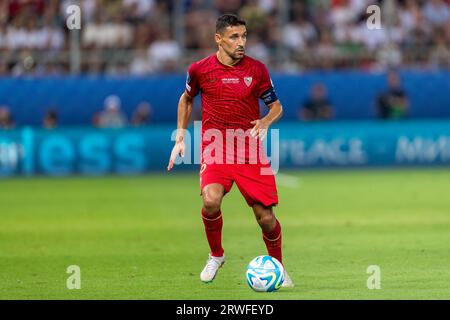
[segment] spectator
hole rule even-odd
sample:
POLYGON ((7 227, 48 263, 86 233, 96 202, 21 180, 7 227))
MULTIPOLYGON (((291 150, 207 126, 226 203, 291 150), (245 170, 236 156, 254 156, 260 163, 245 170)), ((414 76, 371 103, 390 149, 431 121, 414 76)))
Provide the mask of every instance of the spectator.
POLYGON ((299 115, 300 119, 305 121, 326 120, 331 119, 334 115, 333 109, 331 104, 327 96, 327 91, 325 87, 322 83, 316 83, 311 89, 310 96, 305 102, 300 110, 299 115))
MULTIPOLYGON (((407 66, 420 67, 432 65, 441 68, 449 68, 446 62, 446 47, 440 42, 434 47, 434 35, 444 31, 446 44, 450 43, 450 0, 397 0, 393 1, 353 0, 201 0, 181 1, 145 0, 78 0, 82 14, 81 44, 84 51, 81 71, 88 73, 125 73, 140 74, 186 71, 187 62, 211 53, 213 45, 211 32, 218 14, 225 12, 237 12, 246 19, 249 32, 247 54, 265 62, 272 69, 291 72, 319 68, 325 69, 356 68, 384 69, 407 66), (365 11, 370 4, 380 4, 383 14, 382 29, 371 30, 367 28, 367 18, 372 15, 365 11), (183 17, 180 22, 183 33, 178 31, 176 12, 178 2, 182 3, 183 17), (282 4, 289 9, 289 14, 285 16, 280 6, 282 4)), ((70 0, 0 0, 0 72, 10 75, 35 74, 46 74, 53 69, 68 72, 70 64, 70 55, 65 53, 70 47, 71 37, 65 26, 68 6, 74 3, 70 0), (27 58, 28 69, 22 61, 26 52, 27 58)))
POLYGON ((151 64, 148 58, 147 54, 145 50, 136 50, 133 57, 129 67, 129 73, 133 75, 144 75, 149 73, 152 71, 151 66, 151 64))
POLYGON ((126 117, 121 111, 121 103, 120 98, 114 95, 110 95, 105 100, 105 108, 98 116, 97 122, 99 127, 104 128, 119 128, 124 127, 127 123, 126 117))
POLYGON ((298 15, 294 21, 286 25, 283 31, 283 41, 284 45, 293 50, 299 52, 307 47, 309 43, 317 39, 317 33, 312 23, 308 21, 306 17, 302 14, 298 14, 298 15))
POLYGON ((123 0, 123 9, 125 10, 126 14, 129 19, 134 19, 136 20, 143 19, 147 16, 150 15, 155 6, 155 0, 123 0))
POLYGON ((133 40, 133 30, 130 25, 126 23, 122 14, 118 13, 112 17, 108 17, 103 13, 98 12, 93 23, 88 23, 84 29, 83 38, 82 40, 85 47, 115 48, 124 48, 130 45, 133 40))
POLYGON ((430 0, 426 2, 423 10, 426 20, 436 27, 442 27, 446 25, 450 20, 450 12, 449 5, 442 0, 430 0))
POLYGON ((0 76, 6 76, 9 72, 8 67, 8 63, 7 65, 6 61, 0 60, 0 76))
POLYGON ((264 30, 267 18, 266 17, 266 13, 259 5, 257 0, 247 0, 245 5, 239 9, 239 16, 244 19, 247 23, 247 29, 250 34, 256 34, 260 33, 264 30))
POLYGON ((58 114, 56 110, 52 109, 51 109, 47 111, 43 119, 43 127, 47 129, 53 129, 57 127, 58 123, 58 114))
POLYGON ((391 71, 388 75, 388 89, 380 94, 377 99, 377 105, 378 117, 381 119, 395 119, 406 118, 409 104, 407 96, 401 85, 400 79, 397 73, 391 71))
POLYGON ((9 3, 6 1, 0 1, 0 23, 3 22, 7 21, 9 18, 9 3))
POLYGON ((132 117, 132 122, 134 126, 141 126, 149 124, 151 120, 152 110, 152 109, 151 105, 147 102, 141 102, 138 106, 132 117))
POLYGON ((10 111, 8 107, 6 106, 0 106, 0 129, 10 129, 14 128, 15 125, 10 111))
POLYGON ((2 23, 1 19, 0 21, 0 51, 4 50, 8 48, 8 42, 7 31, 7 27, 6 23, 2 23))
POLYGON ((435 44, 430 54, 430 62, 432 66, 438 69, 441 68, 450 68, 450 47, 445 38, 445 33, 438 33, 435 37, 435 44))
POLYGON ((269 62, 270 53, 267 47, 257 34, 253 36, 249 36, 247 42, 247 47, 246 51, 248 55, 265 63, 269 62))
POLYGON ((399 11, 399 21, 401 25, 403 30, 408 33, 409 32, 415 28, 416 28, 418 21, 417 17, 421 14, 420 8, 419 5, 416 0, 406 0, 402 8, 403 9, 399 11))
POLYGON ((154 70, 162 72, 167 71, 172 71, 175 67, 177 62, 181 56, 181 52, 178 44, 175 40, 171 39, 168 30, 162 30, 159 34, 158 39, 152 43, 148 49, 148 54, 149 60, 152 64, 154 70))
POLYGON ((48 50, 57 51, 63 49, 65 40, 63 31, 59 27, 53 20, 50 14, 44 17, 42 30, 44 41, 44 45, 48 50))
POLYGON ((400 48, 394 43, 387 43, 377 52, 377 63, 378 67, 382 70, 386 70, 399 67, 401 65, 403 57, 400 48))
POLYGON ((332 69, 333 65, 333 61, 338 54, 338 51, 334 42, 333 43, 333 38, 331 34, 328 30, 321 30, 319 43, 313 51, 314 53, 314 58, 319 62, 315 64, 322 69, 332 69))

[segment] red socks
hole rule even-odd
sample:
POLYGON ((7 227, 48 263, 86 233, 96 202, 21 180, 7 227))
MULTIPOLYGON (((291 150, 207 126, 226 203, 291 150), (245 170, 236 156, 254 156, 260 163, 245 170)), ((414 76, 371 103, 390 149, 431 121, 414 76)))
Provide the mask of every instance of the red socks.
MULTIPOLYGON (((219 257, 223 256, 224 252, 221 241, 222 235, 222 229, 223 223, 222 214, 220 210, 212 217, 206 215, 202 208, 202 219, 204 224, 206 235, 210 248, 212 256, 219 257)), ((282 243, 281 226, 278 220, 276 220, 276 224, 274 229, 270 232, 263 232, 263 238, 269 255, 277 259, 282 263, 282 243)))
POLYGON ((263 239, 266 245, 267 250, 269 255, 275 258, 281 262, 282 264, 282 243, 281 226, 278 220, 276 220, 276 224, 274 229, 270 232, 263 232, 263 239))
POLYGON ((222 214, 220 210, 215 214, 213 218, 209 217, 205 214, 204 210, 202 208, 202 218, 205 228, 207 238, 211 251, 211 256, 219 257, 223 256, 224 252, 221 242, 222 228, 223 222, 222 218, 222 214))

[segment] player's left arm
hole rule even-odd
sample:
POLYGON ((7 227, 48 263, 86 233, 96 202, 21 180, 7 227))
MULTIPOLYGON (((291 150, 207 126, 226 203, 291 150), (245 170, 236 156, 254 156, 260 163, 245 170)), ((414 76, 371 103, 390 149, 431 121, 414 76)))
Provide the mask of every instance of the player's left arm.
POLYGON ((267 133, 269 127, 274 123, 280 119, 283 114, 283 108, 279 100, 275 91, 274 86, 266 66, 262 63, 260 67, 260 72, 258 94, 260 99, 262 99, 269 110, 268 114, 263 118, 252 121, 251 124, 255 126, 251 129, 251 134, 253 137, 257 137, 262 140, 264 139, 267 133))
POLYGON ((267 115, 261 119, 255 120, 250 123, 254 125, 251 131, 251 135, 254 137, 258 136, 260 140, 264 139, 270 126, 281 118, 283 114, 283 108, 279 100, 277 100, 267 105, 269 111, 267 115))

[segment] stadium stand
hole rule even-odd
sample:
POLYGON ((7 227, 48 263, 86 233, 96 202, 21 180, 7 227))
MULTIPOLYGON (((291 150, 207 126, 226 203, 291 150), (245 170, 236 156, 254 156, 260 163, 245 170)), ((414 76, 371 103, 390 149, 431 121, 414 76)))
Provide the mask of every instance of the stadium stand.
POLYGON ((390 25, 368 35, 366 8, 375 1, 361 0, 282 1, 284 6, 278 6, 276 0, 187 0, 183 1, 163 0, 82 0, 78 1, 40 0, 7 0, 0 3, 0 74, 58 74, 70 72, 70 33, 65 24, 67 6, 74 3, 80 3, 82 15, 82 26, 80 41, 83 54, 80 71, 84 73, 131 74, 142 74, 183 71, 190 62, 214 51, 213 33, 215 20, 222 12, 234 12, 247 19, 249 32, 248 54, 264 61, 275 71, 296 72, 314 69, 334 70, 344 68, 355 68, 367 70, 383 70, 392 67, 448 68, 450 64, 450 9, 449 0, 417 0, 377 1, 384 12, 391 12, 390 25), (383 8, 391 3, 391 8, 383 8))
POLYGON ((185 72, 189 64, 215 51, 213 37, 215 20, 220 13, 235 12, 248 20, 249 35, 246 53, 267 63, 285 109, 285 120, 298 120, 298 107, 304 102, 312 85, 317 82, 323 82, 333 103, 335 120, 376 119, 376 96, 386 87, 385 74, 392 69, 399 69, 404 86, 411 103, 408 116, 412 118, 437 118, 450 116, 448 94, 450 87, 450 0, 395 0, 375 1, 384 12, 381 29, 371 30, 367 28, 367 6, 375 2, 366 0, 294 0, 286 1, 264 0, 164 0, 62 0, 8 0, 0 2, 0 103, 17 126, 40 125, 49 108, 57 113, 59 125, 96 125, 105 100, 111 94, 121 99, 121 107, 130 125, 138 104, 150 104, 152 108, 152 123, 174 121, 177 99, 173 92, 182 92, 185 72), (67 7, 77 3, 81 9, 81 32, 67 29, 67 7))

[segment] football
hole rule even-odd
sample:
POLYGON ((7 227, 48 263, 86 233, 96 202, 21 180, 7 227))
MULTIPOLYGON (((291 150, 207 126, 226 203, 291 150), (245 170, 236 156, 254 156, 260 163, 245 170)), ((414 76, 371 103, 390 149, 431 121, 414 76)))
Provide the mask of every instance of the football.
POLYGON ((263 255, 255 258, 248 264, 246 273, 246 277, 248 285, 254 290, 258 292, 272 292, 278 290, 281 286, 284 280, 284 268, 282 264, 275 258, 267 255, 263 255))

